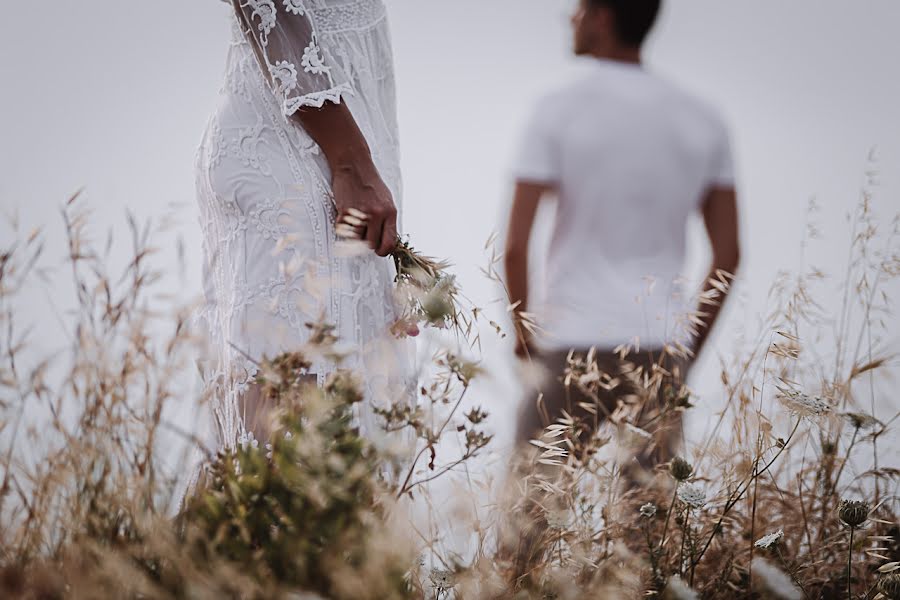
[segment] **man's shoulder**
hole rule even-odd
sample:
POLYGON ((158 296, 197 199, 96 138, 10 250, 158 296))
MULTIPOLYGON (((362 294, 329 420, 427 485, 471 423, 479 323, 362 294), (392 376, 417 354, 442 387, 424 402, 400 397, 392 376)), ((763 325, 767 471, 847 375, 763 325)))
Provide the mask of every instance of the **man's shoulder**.
POLYGON ((714 129, 726 129, 726 121, 721 110, 714 101, 664 76, 654 75, 659 85, 665 92, 667 102, 678 108, 684 113, 704 122, 714 129))

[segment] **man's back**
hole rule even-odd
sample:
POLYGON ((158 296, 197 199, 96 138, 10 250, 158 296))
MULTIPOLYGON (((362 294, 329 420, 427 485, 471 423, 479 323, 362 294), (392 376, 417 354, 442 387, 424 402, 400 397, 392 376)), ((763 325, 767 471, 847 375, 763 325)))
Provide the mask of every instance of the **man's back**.
POLYGON ((715 112, 669 83, 646 72, 640 65, 591 58, 587 74, 541 100, 527 133, 514 169, 517 180, 551 184, 558 190, 559 202, 546 269, 546 282, 535 307, 546 333, 538 343, 546 349, 596 346, 610 349, 639 337, 642 347, 658 347, 674 338, 687 308, 677 284, 685 254, 685 228, 688 217, 698 210, 710 187, 734 186, 727 132, 715 112))

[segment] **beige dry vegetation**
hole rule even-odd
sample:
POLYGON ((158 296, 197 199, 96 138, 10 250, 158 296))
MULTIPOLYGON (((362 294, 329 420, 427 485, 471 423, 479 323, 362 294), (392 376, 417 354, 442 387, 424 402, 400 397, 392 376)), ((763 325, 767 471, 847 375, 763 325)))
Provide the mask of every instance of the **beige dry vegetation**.
MULTIPOLYGON (((324 348, 303 348, 264 364, 264 389, 279 405, 273 441, 208 455, 208 468, 175 519, 168 514, 177 492, 175 477, 160 464, 161 438, 200 442, 165 418, 172 403, 192 401, 181 384, 198 341, 189 334, 187 309, 172 315, 156 309, 150 233, 131 222, 134 255, 121 275, 107 273, 104 254, 86 240, 87 212, 76 198, 64 210, 77 310, 64 316, 72 352, 36 358, 16 311, 19 296, 40 272, 41 235, 19 235, 0 257, 0 441, 0 537, 0 596, 30 598, 729 598, 900 598, 900 530, 897 513, 898 459, 882 452, 899 416, 879 377, 896 365, 896 357, 876 341, 890 308, 884 285, 900 275, 897 219, 880 232, 866 194, 851 219, 851 243, 839 285, 843 298, 838 316, 827 315, 815 300, 816 290, 828 289, 821 271, 782 275, 772 290, 769 316, 721 374, 727 399, 712 435, 679 458, 648 471, 633 468, 637 457, 650 455, 672 418, 693 409, 693 395, 670 365, 684 350, 672 348, 649 369, 631 371, 625 382, 599 372, 589 356, 572 356, 563 378, 592 398, 626 383, 633 387, 593 436, 584 436, 580 420, 568 417, 549 427, 511 481, 474 472, 475 460, 493 445, 488 413, 468 406, 465 397, 482 369, 466 357, 477 344, 483 312, 467 304, 441 262, 429 261, 404 244, 397 259, 408 304, 404 320, 449 328, 465 351, 439 351, 420 385, 418 407, 398 403, 380 412, 387 430, 417 439, 415 457, 391 454, 356 434, 349 411, 361 395, 351 373, 337 373, 322 390, 304 384, 305 356, 324 348), (453 514, 431 514, 431 521, 468 532, 469 552, 449 552, 438 529, 422 530, 406 520, 409 502, 434 507, 430 484, 454 476, 462 498, 453 514), (37 427, 28 416, 36 410, 47 418, 37 427), (156 335, 161 322, 170 335, 156 335)), ((337 342, 320 323, 319 347, 337 342)), ((496 255, 485 273, 496 278, 496 255)))

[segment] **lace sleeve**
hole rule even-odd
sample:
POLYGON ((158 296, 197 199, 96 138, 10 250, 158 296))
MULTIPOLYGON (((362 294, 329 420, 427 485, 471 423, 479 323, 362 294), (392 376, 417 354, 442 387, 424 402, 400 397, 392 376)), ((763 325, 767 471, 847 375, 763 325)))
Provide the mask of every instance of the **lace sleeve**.
POLYGON ((232 0, 240 26, 255 52, 275 94, 281 103, 284 115, 289 117, 303 106, 322 107, 326 101, 339 103, 343 94, 352 94, 353 90, 347 81, 336 81, 334 65, 330 64, 327 51, 320 46, 312 14, 306 5, 306 0, 232 0))

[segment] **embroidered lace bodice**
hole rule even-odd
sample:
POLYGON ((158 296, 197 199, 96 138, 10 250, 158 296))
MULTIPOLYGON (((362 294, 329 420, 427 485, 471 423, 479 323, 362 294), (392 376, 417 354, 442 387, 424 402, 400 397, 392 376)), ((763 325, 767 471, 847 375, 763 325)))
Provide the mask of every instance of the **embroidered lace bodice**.
POLYGON ((206 302, 200 316, 212 349, 203 371, 222 446, 231 446, 247 439, 238 400, 253 382, 260 359, 298 349, 310 336, 309 323, 322 321, 334 325, 338 336, 351 352, 347 360, 339 364, 319 356, 311 370, 322 383, 335 368, 349 368, 361 375, 367 396, 357 416, 362 431, 376 435, 373 407, 409 394, 409 346, 388 333, 397 315, 393 303, 393 265, 371 252, 346 255, 337 243, 329 167, 318 147, 292 115, 302 107, 320 107, 326 102, 345 102, 368 142, 376 164, 398 207, 402 208, 392 49, 384 6, 381 0, 231 0, 232 39, 217 108, 210 119, 197 158, 197 185, 205 256, 204 283, 206 302))

